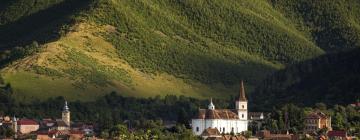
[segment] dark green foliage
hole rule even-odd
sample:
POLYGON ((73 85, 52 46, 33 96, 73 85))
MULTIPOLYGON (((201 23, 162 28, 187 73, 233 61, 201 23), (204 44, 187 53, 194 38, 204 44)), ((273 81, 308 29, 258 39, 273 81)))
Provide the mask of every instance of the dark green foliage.
POLYGON ((338 0, 334 1, 330 0, 318 0, 314 1, 304 0, 268 0, 273 4, 275 8, 284 13, 291 19, 298 22, 299 26, 302 28, 308 29, 317 45, 322 48, 328 50, 336 50, 346 48, 360 47, 360 30, 359 26, 360 12, 359 8, 360 4, 359 0, 338 0))
MULTIPOLYGON (((331 121, 333 130, 346 130, 350 136, 351 135, 355 134, 360 127, 359 118, 360 120, 360 111, 359 113, 360 108, 356 107, 348 106, 335 105, 323 110, 318 110, 318 104, 313 108, 302 108, 292 104, 287 104, 279 108, 273 108, 270 117, 266 119, 264 125, 264 129, 266 129, 274 132, 278 132, 286 130, 289 130, 289 132, 297 134, 297 133, 301 133, 304 128, 304 120, 306 116, 310 113, 314 111, 320 111, 327 114, 331 116, 332 120, 331 121)), ((322 133, 326 130, 320 130, 319 133, 322 133)))
POLYGON ((358 86, 360 83, 360 49, 355 49, 353 50, 335 54, 330 54, 322 56, 313 60, 303 62, 289 67, 276 73, 268 78, 252 95, 252 101, 259 105, 260 108, 275 104, 277 105, 291 102, 300 105, 311 105, 320 101, 329 104, 349 104, 354 102, 360 98, 360 87, 358 86))
POLYGON ((1 51, 0 54, 0 67, 4 67, 5 65, 14 61, 15 60, 20 59, 33 54, 39 51, 40 50, 39 45, 39 44, 35 41, 31 43, 33 44, 27 45, 24 47, 15 47, 10 50, 5 51, 1 51))
POLYGON ((15 133, 12 128, 7 127, 3 125, 1 125, 0 128, 0 138, 3 139, 10 138, 15 135, 15 133))

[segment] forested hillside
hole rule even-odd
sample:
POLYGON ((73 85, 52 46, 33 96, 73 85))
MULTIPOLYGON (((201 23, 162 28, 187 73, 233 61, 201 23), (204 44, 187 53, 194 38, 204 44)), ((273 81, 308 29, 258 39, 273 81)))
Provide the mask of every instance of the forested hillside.
POLYGON ((338 2, 334 1, 306 1, 248 0, 210 1, 188 0, 181 1, 171 0, 160 1, 104 0, 6 0, 0 7, 0 46, 3 51, 1 59, 4 67, 2 73, 5 82, 10 84, 15 94, 26 97, 39 98, 44 98, 61 95, 73 99, 90 99, 112 91, 128 96, 148 96, 172 94, 199 97, 235 95, 239 80, 245 80, 247 86, 250 91, 267 76, 276 71, 292 64, 315 58, 325 53, 354 48, 359 46, 359 2, 354 0, 338 2), (26 55, 14 53, 16 46, 27 46, 35 41, 39 43, 39 50, 33 51, 24 51, 26 55))
POLYGON ((332 54, 325 55, 318 58, 300 63, 289 67, 283 70, 277 72, 272 76, 266 79, 263 83, 252 95, 252 99, 259 109, 263 108, 270 105, 279 105, 289 103, 289 102, 301 105, 309 106, 319 102, 322 102, 330 105, 341 104, 347 105, 356 102, 360 99, 360 86, 359 88, 360 80, 360 49, 355 49, 355 50, 332 54))

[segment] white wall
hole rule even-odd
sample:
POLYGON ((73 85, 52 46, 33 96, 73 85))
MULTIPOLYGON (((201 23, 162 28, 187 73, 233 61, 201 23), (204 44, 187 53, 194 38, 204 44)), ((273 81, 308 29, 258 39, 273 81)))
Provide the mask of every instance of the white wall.
POLYGON ((206 120, 202 119, 193 119, 192 122, 192 130, 195 135, 201 135, 202 132, 207 128, 216 128, 218 129, 220 133, 231 133, 232 129, 234 130, 234 133, 240 133, 248 130, 248 124, 247 120, 238 120, 232 119, 234 120, 215 119, 210 119, 206 120), (196 131, 198 127, 199 131, 196 131), (224 129, 225 127, 225 131, 223 131, 224 129))

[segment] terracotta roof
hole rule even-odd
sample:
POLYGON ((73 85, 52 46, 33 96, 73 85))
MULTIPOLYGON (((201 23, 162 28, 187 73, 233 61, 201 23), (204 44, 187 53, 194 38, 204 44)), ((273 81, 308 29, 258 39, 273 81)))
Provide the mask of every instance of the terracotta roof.
POLYGON ((329 131, 327 135, 330 137, 347 137, 347 135, 345 131, 329 131))
POLYGON ((329 118, 327 115, 321 112, 314 112, 310 114, 305 118, 308 119, 325 119, 329 118))
POLYGON ((213 109, 215 110, 207 109, 199 109, 198 114, 195 118, 198 119, 239 119, 238 115, 234 112, 237 110, 223 109, 213 109))
POLYGON ((22 119, 18 121, 17 124, 20 125, 39 125, 36 121, 28 119, 22 119))
POLYGON ((247 101, 245 94, 245 91, 243 81, 241 81, 240 85, 239 98, 238 97, 237 101, 247 101))
POLYGON ((219 129, 213 128, 208 128, 206 129, 202 132, 201 136, 216 136, 221 135, 219 131, 217 130, 219 129))
POLYGON ((224 135, 223 138, 223 140, 246 140, 246 138, 242 136, 236 136, 228 135, 224 135))
POLYGON ((351 106, 356 107, 360 107, 360 102, 355 102, 357 103, 350 104, 351 106))

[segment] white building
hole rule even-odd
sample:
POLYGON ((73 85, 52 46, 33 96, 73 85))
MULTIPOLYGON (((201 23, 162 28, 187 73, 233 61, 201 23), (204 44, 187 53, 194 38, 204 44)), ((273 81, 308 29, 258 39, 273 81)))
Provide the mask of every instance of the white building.
POLYGON ((248 119, 247 100, 245 96, 245 92, 243 83, 241 80, 240 89, 240 93, 239 97, 235 102, 235 109, 215 109, 215 107, 211 99, 209 106, 208 104, 208 109, 199 109, 198 115, 193 119, 192 120, 192 130, 195 135, 201 135, 204 130, 208 128, 213 128, 218 129, 220 133, 230 133, 232 132, 236 134, 248 130, 248 119))

